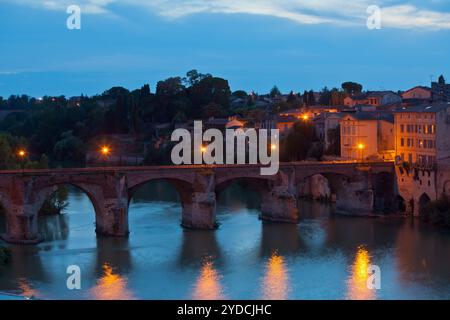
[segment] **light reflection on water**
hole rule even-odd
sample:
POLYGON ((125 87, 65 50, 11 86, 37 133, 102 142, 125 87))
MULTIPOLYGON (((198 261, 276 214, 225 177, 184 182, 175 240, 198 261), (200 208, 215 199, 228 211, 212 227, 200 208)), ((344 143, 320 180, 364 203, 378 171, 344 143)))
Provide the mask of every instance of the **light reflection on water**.
POLYGON ((371 258, 368 251, 361 245, 357 250, 354 263, 351 269, 351 275, 348 280, 348 294, 347 298, 353 300, 371 300, 375 299, 376 291, 369 289, 367 282, 369 278, 369 267, 371 264, 371 258))
POLYGON ((132 292, 128 287, 128 283, 127 278, 114 272, 113 268, 107 264, 103 264, 103 274, 99 280, 97 281, 97 285, 91 289, 91 294, 92 298, 99 300, 131 300, 135 298, 132 292))
MULTIPOLYGON (((61 216, 40 218, 40 230, 48 240, 36 246, 12 246, 12 261, 6 266, 0 266, 0 290, 45 299, 191 299, 436 299, 450 299, 450 233, 419 225, 416 221, 400 219, 371 219, 334 216, 331 208, 317 203, 302 202, 300 206, 301 218, 299 225, 267 224, 258 220, 258 201, 245 189, 226 190, 219 204, 218 216, 221 226, 217 231, 200 231, 184 230, 179 226, 181 208, 174 193, 163 184, 158 184, 156 188, 144 188, 130 204, 130 239, 100 238, 95 237, 94 212, 88 198, 76 191, 71 191, 67 214, 61 216), (67 279, 66 268, 74 264, 79 265, 82 272, 82 290, 67 290, 65 285, 67 279), (367 290, 367 268, 370 264, 379 265, 382 273, 381 291, 367 290)), ((4 226, 4 217, 0 217, 0 233, 4 226)))
POLYGON ((192 299, 197 300, 222 300, 226 298, 223 292, 223 289, 220 283, 221 277, 215 268, 212 260, 211 262, 211 258, 206 258, 202 264, 200 274, 198 277, 195 285, 193 291, 192 299))
POLYGON ((276 252, 274 252, 267 262, 266 267, 265 274, 262 283, 262 299, 267 300, 287 300, 289 296, 289 280, 285 263, 284 258, 276 252))

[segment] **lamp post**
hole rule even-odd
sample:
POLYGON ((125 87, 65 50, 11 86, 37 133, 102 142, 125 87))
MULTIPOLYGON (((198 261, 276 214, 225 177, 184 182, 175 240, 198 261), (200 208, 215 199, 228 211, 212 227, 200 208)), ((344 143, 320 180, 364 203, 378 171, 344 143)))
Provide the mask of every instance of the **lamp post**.
POLYGON ((111 151, 110 147, 109 147, 105 145, 101 147, 100 152, 103 157, 104 163, 105 167, 106 165, 106 161, 111 152, 111 151))
POLYGON ((23 168, 24 170, 25 160, 27 154, 26 150, 22 149, 18 150, 17 154, 20 160, 20 164, 22 170, 23 168))
POLYGON ((364 144, 360 143, 358 144, 358 148, 361 152, 361 161, 365 160, 364 159, 363 155, 364 149, 365 148, 364 144))

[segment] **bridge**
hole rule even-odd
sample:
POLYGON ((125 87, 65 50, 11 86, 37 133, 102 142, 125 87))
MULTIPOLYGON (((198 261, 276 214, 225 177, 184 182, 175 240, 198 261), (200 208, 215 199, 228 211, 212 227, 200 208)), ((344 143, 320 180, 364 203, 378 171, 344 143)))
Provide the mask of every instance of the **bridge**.
POLYGON ((393 163, 383 162, 360 163, 346 162, 300 162, 298 163, 281 163, 278 174, 271 176, 261 176, 260 171, 261 165, 166 166, 154 167, 119 167, 66 169, 0 171, 0 201, 6 214, 6 233, 1 237, 9 243, 32 244, 41 241, 38 231, 38 213, 45 200, 61 185, 71 185, 84 191, 91 201, 95 210, 96 231, 99 235, 120 237, 129 235, 128 210, 130 199, 140 186, 154 180, 165 180, 171 183, 178 192, 182 208, 182 226, 195 229, 216 229, 216 196, 230 184, 237 181, 245 181, 248 186, 261 194, 261 219, 274 222, 297 223, 299 218, 297 203, 299 192, 299 186, 312 177, 320 175, 328 180, 331 191, 335 196, 338 209, 354 212, 372 212, 378 207, 389 206, 395 193, 394 188, 395 171, 393 163))

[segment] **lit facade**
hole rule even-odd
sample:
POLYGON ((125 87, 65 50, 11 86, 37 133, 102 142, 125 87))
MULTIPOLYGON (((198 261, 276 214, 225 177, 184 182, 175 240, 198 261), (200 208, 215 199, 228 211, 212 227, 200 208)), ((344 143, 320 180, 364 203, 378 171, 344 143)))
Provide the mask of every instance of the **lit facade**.
POLYGON ((352 160, 376 159, 383 160, 393 160, 394 152, 394 125, 392 119, 387 115, 382 115, 379 113, 362 112, 358 113, 346 115, 340 119, 341 132, 341 156, 343 159, 352 160))
POLYGON ((425 105, 399 111, 395 113, 396 151, 396 156, 403 161, 415 166, 427 168, 431 168, 435 166, 437 161, 450 158, 450 104, 431 105, 425 105))

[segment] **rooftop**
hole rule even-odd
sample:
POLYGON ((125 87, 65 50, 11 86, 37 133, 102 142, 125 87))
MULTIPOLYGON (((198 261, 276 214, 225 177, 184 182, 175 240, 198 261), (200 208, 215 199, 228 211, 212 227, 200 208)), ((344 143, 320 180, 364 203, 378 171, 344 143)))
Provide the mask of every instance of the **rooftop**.
POLYGON ((404 107, 395 111, 397 113, 419 112, 421 112, 434 113, 442 111, 448 108, 450 108, 450 102, 443 102, 441 103, 435 103, 431 104, 429 103, 420 105, 416 105, 411 107, 404 107))

